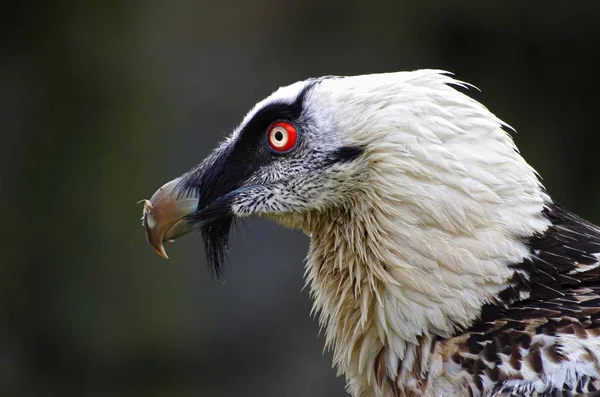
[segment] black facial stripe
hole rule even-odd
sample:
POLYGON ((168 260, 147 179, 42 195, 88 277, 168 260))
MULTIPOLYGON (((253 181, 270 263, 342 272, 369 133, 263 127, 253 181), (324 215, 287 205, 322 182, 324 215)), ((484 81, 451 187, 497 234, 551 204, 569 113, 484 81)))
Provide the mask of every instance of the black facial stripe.
POLYGON ((211 224, 211 222, 232 217, 231 205, 234 197, 234 195, 230 194, 216 200, 198 211, 185 217, 188 221, 201 223, 203 226, 211 224))
POLYGON ((282 102, 274 102, 259 110, 243 127, 236 140, 214 159, 197 171, 202 174, 193 173, 184 179, 182 191, 193 189, 200 189, 199 194, 200 198, 198 209, 203 208, 218 198, 240 187, 245 180, 259 168, 270 163, 276 159, 272 156, 261 156, 259 150, 264 143, 266 131, 269 125, 278 120, 286 120, 294 123, 298 121, 303 111, 304 99, 317 81, 311 81, 303 88, 294 101, 290 103, 282 102))
POLYGON ((326 166, 330 166, 337 163, 344 163, 353 161, 357 158, 364 152, 365 148, 364 146, 344 146, 330 153, 327 160, 325 164, 326 166))
POLYGON ((196 170, 187 175, 182 182, 181 192, 182 196, 193 190, 197 192, 199 198, 198 211, 187 218, 192 222, 197 222, 204 240, 208 262, 218 276, 221 272, 228 241, 229 232, 233 222, 229 201, 224 198, 230 193, 241 187, 246 180, 261 167, 269 164, 276 160, 276 156, 264 148, 267 128, 275 121, 284 120, 298 125, 303 112, 305 97, 319 80, 314 80, 308 82, 293 102, 274 102, 261 109, 243 126, 236 139, 221 152, 216 154, 196 170))

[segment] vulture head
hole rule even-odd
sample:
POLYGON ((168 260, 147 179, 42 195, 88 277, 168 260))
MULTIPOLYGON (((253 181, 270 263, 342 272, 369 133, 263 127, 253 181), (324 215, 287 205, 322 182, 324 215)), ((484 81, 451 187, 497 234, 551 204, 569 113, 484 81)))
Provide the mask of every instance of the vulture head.
POLYGON ((364 153, 365 145, 352 137, 349 129, 357 110, 331 108, 332 100, 342 106, 344 98, 336 98, 325 92, 318 94, 321 85, 328 81, 335 82, 338 78, 323 78, 301 82, 282 88, 255 106, 229 138, 198 166, 182 176, 164 185, 147 204, 143 214, 149 242, 164 257, 163 242, 197 229, 202 234, 209 263, 218 275, 221 271, 230 228, 237 217, 264 216, 289 226, 302 227, 312 215, 335 208, 342 208, 346 202, 356 199, 360 181, 364 180, 366 163, 355 161, 364 153))
POLYGON ((510 286, 514 275, 511 264, 519 263, 529 254, 524 239, 549 226, 541 212, 548 200, 533 169, 521 157, 508 133, 509 127, 478 102, 456 89, 469 86, 438 70, 416 71, 346 77, 326 77, 306 80, 283 87, 254 106, 236 129, 201 164, 161 187, 144 205, 143 222, 150 243, 160 255, 167 257, 162 244, 194 230, 201 234, 209 264, 217 274, 221 272, 230 230, 236 219, 254 216, 265 217, 287 227, 301 229, 311 237, 305 275, 338 370, 347 377, 349 391, 358 397, 383 388, 377 362, 385 362, 384 374, 393 380, 401 363, 411 359, 411 349, 425 340, 450 336, 472 324, 485 304, 497 302, 499 292, 510 286))

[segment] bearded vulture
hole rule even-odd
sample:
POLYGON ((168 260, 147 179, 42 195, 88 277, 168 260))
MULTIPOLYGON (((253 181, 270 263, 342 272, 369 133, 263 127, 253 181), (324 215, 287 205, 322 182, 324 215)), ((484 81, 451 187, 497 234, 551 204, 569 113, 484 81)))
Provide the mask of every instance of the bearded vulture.
POLYGON ((264 217, 284 226, 304 231, 311 238, 306 267, 306 281, 339 374, 345 375, 348 393, 354 397, 454 396, 591 396, 600 386, 600 228, 554 203, 542 186, 534 169, 521 157, 509 133, 511 128, 477 101, 462 93, 471 86, 435 69, 406 72, 309 79, 281 88, 254 106, 234 132, 195 168, 161 187, 149 200, 144 200, 143 223, 150 244, 165 258, 163 244, 193 230, 201 233, 208 262, 217 276, 221 273, 231 227, 236 219, 252 216, 264 217))

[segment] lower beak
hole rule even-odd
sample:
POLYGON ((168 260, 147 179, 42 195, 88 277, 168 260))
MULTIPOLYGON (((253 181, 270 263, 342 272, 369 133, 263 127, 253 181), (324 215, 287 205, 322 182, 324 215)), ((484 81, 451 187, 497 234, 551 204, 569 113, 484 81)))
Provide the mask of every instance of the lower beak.
POLYGON ((169 182, 156 191, 150 200, 143 200, 144 206, 142 220, 142 225, 146 228, 147 238, 149 243, 159 255, 167 259, 169 259, 163 246, 164 241, 170 242, 179 237, 194 230, 185 218, 188 215, 194 213, 197 209, 199 198, 192 192, 182 195, 180 189, 181 178, 177 178, 169 182))

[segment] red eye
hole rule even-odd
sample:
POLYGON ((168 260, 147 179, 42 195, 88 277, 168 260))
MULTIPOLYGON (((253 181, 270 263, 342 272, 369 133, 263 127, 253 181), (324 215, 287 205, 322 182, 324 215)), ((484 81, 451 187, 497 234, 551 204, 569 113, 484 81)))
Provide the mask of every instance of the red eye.
POLYGON ((272 149, 278 152, 285 152, 293 148, 296 142, 297 138, 297 134, 296 129, 292 124, 285 122, 278 122, 271 125, 268 130, 267 135, 267 139, 268 143, 272 149))

